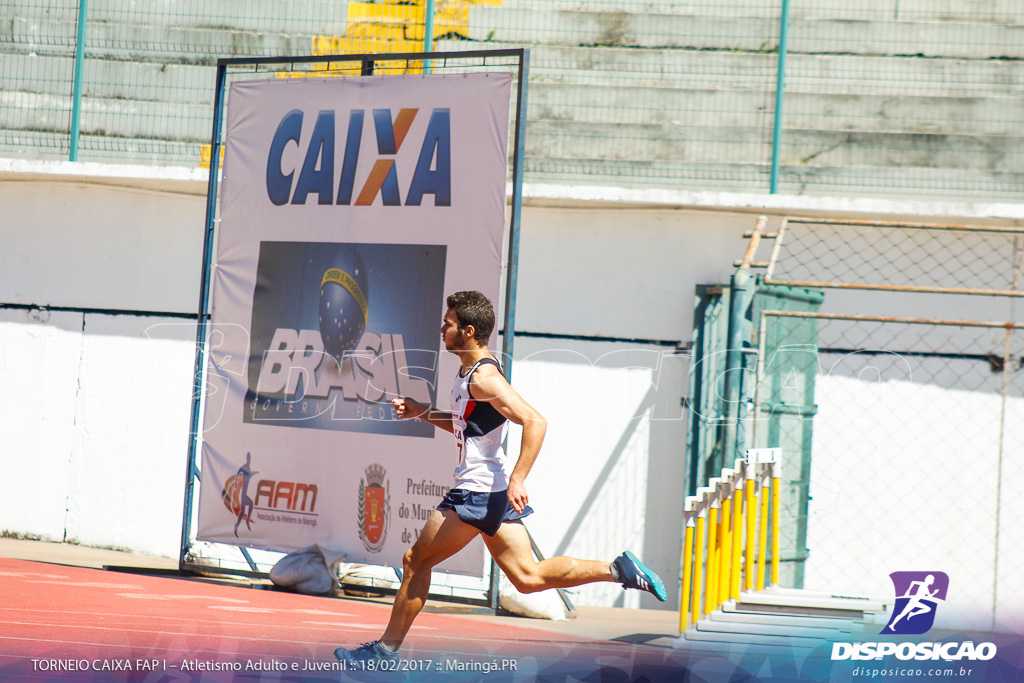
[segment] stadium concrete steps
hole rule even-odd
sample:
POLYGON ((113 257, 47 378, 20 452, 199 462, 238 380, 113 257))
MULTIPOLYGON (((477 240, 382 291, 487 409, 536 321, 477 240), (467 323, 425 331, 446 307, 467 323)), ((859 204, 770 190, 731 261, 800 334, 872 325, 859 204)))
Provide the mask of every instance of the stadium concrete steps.
MULTIPOLYGON (((983 22, 1011 24, 1020 22, 1021 16, 1018 0, 987 0, 980 2, 965 3, 960 0, 862 0, 858 2, 834 2, 797 3, 790 8, 791 18, 824 18, 842 20, 925 21, 941 22, 952 21, 983 22)), ((779 3, 752 3, 748 0, 719 0, 715 2, 689 2, 677 0, 504 0, 501 4, 508 8, 538 10, 566 10, 641 14, 645 13, 721 17, 779 17, 781 7, 779 3)))
MULTIPOLYGON (((135 61, 164 61, 175 63, 215 64, 217 58, 227 57, 310 55, 316 34, 284 33, 280 31, 251 31, 230 27, 180 26, 166 26, 150 24, 119 24, 90 21, 87 30, 87 55, 135 61)), ((63 54, 74 53, 76 24, 57 20, 34 20, 18 17, 0 26, 0 44, 9 44, 34 54, 63 54)))
MULTIPOLYGON (((504 0, 502 5, 467 5, 470 40, 437 40, 435 50, 456 51, 529 45, 532 52, 526 172, 536 181, 713 186, 723 189, 767 178, 777 56, 764 38, 777 35, 777 8, 736 0, 696 5, 665 0, 504 0)), ((1024 33, 1019 6, 1009 0, 988 0, 982 7, 943 0, 867 0, 794 9, 788 65, 782 172, 791 184, 841 189, 847 181, 885 189, 914 182, 959 185, 968 171, 974 184, 1020 188, 1020 160, 1024 151, 1024 33), (887 43, 901 55, 876 54, 879 34, 900 37, 887 43)), ((275 0, 256 0, 237 12, 200 0, 171 0, 156 11, 129 14, 117 0, 94 0, 90 4, 82 127, 84 135, 116 139, 123 149, 174 150, 209 139, 214 62, 220 56, 331 54, 417 48, 417 40, 390 40, 372 28, 374 16, 391 12, 407 25, 422 14, 422 6, 298 0, 287 20, 269 19, 281 11, 275 0)), ((0 150, 68 130, 76 8, 44 8, 17 1, 0 8, 0 112, 0 150)), ((174 160, 199 160, 199 149, 174 160)))
MULTIPOLYGON (((531 78, 545 81, 614 86, 624 83, 639 86, 694 87, 759 87, 774 92, 778 55, 761 53, 697 50, 656 50, 632 48, 598 48, 539 45, 531 47, 531 78)), ((870 55, 793 54, 787 57, 786 90, 819 90, 829 93, 916 95, 959 97, 998 92, 1024 93, 1024 61, 993 59, 967 60, 948 58, 916 58, 870 55)), ((480 49, 481 45, 463 41, 438 41, 438 50, 480 49)))
MULTIPOLYGON (((290 0, 287 4, 288 15, 282 17, 282 3, 278 0, 248 0, 243 3, 222 3, 205 0, 164 0, 158 4, 154 3, 139 5, 117 0, 91 0, 88 4, 88 36, 93 44, 92 30, 101 26, 123 27, 144 26, 159 28, 198 30, 222 30, 228 32, 286 34, 290 35, 343 34, 346 30, 349 0, 290 0), (141 17, 143 21, 132 21, 132 17, 141 17)), ((78 2, 46 3, 14 0, 0 5, 0 41, 6 41, 5 31, 14 23, 34 27, 31 32, 38 37, 64 36, 67 32, 43 30, 55 23, 67 26, 73 47, 78 14, 78 2)))
MULTIPOLYGON (((787 90, 784 125, 792 129, 830 128, 839 132, 849 131, 970 135, 982 137, 989 135, 1016 137, 1024 134, 1024 95, 942 97, 926 95, 907 95, 897 98, 887 95, 810 92, 787 90)), ((725 126, 748 125, 763 126, 766 119, 764 112, 773 105, 774 91, 753 88, 700 87, 680 88, 629 85, 580 87, 574 84, 539 82, 530 82, 529 101, 531 119, 607 124, 681 123, 690 126, 720 125, 725 126)))
MULTIPOLYGON (((104 161, 115 164, 168 165, 168 159, 182 160, 174 165, 195 167, 200 165, 200 147, 197 143, 154 139, 126 138, 113 139, 104 135, 82 134, 79 143, 80 159, 91 161, 104 161)), ((64 132, 52 132, 29 130, 0 130, 0 156, 34 160, 68 160, 69 150, 69 137, 65 128, 64 132)))
MULTIPOLYGON (((564 160, 603 159, 614 161, 698 163, 751 163, 770 160, 771 150, 770 139, 754 127, 743 127, 686 125, 682 122, 659 124, 618 124, 530 119, 526 141, 526 155, 533 158, 545 156, 564 160)), ((1020 160, 1024 155, 1024 136, 984 136, 961 134, 842 131, 791 128, 786 130, 786 142, 781 163, 795 167, 847 166, 904 169, 928 168, 978 172, 1013 173, 1020 170, 1020 160)))
MULTIPOLYGON (((715 16, 672 13, 637 13, 614 11, 477 6, 470 9, 468 39, 509 43, 544 44, 664 49, 735 50, 754 53, 775 51, 778 33, 778 16, 715 16)), ((1024 58, 1024 25, 971 21, 920 21, 860 20, 800 17, 791 17, 788 48, 791 53, 872 55, 880 53, 879 35, 894 35, 885 49, 888 54, 965 59, 1024 58), (999 54, 992 54, 993 46, 999 46, 999 54)))
MULTIPOLYGON (((189 105, 170 102, 153 102, 107 98, 82 97, 80 130, 82 134, 92 134, 115 138, 131 138, 169 140, 197 143, 210 140, 212 109, 209 105, 189 105)), ((71 111, 71 97, 21 92, 0 92, 0 108, 6 111, 3 129, 50 131, 62 130, 58 114, 71 111)))
MULTIPOLYGON (((212 117, 213 92, 215 84, 215 70, 207 66, 202 66, 90 58, 87 62, 83 80, 83 96, 87 98, 97 97, 127 101, 175 103, 185 105, 204 105, 210 107, 212 117)), ((0 91, 8 92, 19 91, 43 95, 66 96, 70 100, 70 89, 74 68, 73 60, 46 54, 7 53, 3 55, 4 67, 0 72, 0 91)))
MULTIPOLYGON (((729 164, 719 163, 684 163, 660 161, 611 161, 600 158, 568 160, 548 157, 534 158, 527 157, 525 167, 528 178, 537 183, 560 184, 584 183, 597 186, 652 187, 684 187, 697 190, 750 192, 752 187, 768 190, 771 165, 768 160, 729 164)), ((965 174, 963 170, 907 166, 898 168, 866 166, 862 167, 797 165, 782 163, 779 185, 780 192, 799 194, 812 190, 832 196, 861 197, 867 194, 886 196, 904 196, 912 186, 915 198, 930 196, 949 197, 949 188, 964 183, 965 174)), ((1024 172, 986 172, 971 173, 971 182, 986 187, 986 195, 1009 201, 1018 201, 1024 182, 1024 172)))

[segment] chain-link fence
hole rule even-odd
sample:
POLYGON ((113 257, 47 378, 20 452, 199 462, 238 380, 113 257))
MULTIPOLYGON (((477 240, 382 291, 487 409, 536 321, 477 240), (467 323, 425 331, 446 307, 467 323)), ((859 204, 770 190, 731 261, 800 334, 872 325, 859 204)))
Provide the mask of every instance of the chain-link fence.
POLYGON ((275 3, 265 0, 241 5, 178 0, 149 5, 97 0, 69 0, 13 0, 0 7, 0 155, 30 158, 68 158, 182 165, 197 165, 211 127, 213 64, 217 58, 409 52, 518 47, 532 48, 525 168, 527 181, 767 192, 773 186, 790 193, 939 196, 984 199, 1017 198, 1024 181, 1021 167, 1024 126, 1024 5, 995 0, 970 3, 876 0, 854 4, 823 0, 641 2, 637 0, 477 0, 275 3), (77 129, 79 154, 71 151, 77 129))
POLYGON ((746 260, 741 268, 764 267, 747 306, 735 312, 732 320, 749 319, 749 328, 740 335, 757 362, 739 367, 742 385, 737 398, 747 407, 736 412, 737 446, 783 446, 783 495, 800 500, 795 517, 783 519, 783 562, 795 561, 794 583, 809 589, 889 595, 889 572, 906 569, 946 571, 959 594, 945 609, 940 623, 966 628, 997 628, 1017 615, 1023 583, 1017 571, 1024 534, 1019 528, 1024 506, 1017 493, 1024 482, 1021 420, 1024 409, 1024 324, 1019 313, 1024 228, 931 225, 814 219, 783 219, 777 232, 757 234, 772 246, 768 261, 746 260), (800 299, 811 304, 800 308, 785 303, 800 299))

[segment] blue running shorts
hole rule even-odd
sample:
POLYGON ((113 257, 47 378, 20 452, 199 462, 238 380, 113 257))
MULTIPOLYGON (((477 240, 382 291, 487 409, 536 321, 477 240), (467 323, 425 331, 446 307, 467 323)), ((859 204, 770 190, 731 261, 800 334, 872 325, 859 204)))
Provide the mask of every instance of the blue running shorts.
POLYGON ((460 520, 480 530, 489 536, 494 536, 503 522, 521 519, 533 513, 533 509, 527 505, 521 513, 516 512, 507 497, 507 490, 491 492, 474 492, 461 489, 451 489, 437 507, 438 510, 452 509, 456 512, 460 520))

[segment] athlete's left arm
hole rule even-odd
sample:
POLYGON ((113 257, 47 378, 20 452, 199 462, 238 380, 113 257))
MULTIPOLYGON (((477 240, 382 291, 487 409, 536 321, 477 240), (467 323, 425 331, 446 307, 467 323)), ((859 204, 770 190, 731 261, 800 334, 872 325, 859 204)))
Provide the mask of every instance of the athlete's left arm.
POLYGON ((547 422, 544 417, 521 397, 494 366, 484 364, 474 373, 471 383, 471 393, 478 400, 487 401, 508 420, 523 427, 522 439, 519 458, 509 480, 508 497, 515 510, 520 513, 528 503, 528 497, 525 485, 525 479, 539 454, 546 431, 547 422))

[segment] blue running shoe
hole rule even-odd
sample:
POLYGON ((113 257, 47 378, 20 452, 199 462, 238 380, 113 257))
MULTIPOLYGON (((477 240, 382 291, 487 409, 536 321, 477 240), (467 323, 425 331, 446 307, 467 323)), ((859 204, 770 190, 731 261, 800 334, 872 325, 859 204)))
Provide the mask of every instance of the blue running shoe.
POLYGON ((355 650, 349 650, 339 647, 334 652, 335 657, 341 662, 345 663, 349 669, 354 670, 370 669, 377 670, 391 670, 387 663, 396 662, 400 659, 399 653, 386 650, 381 646, 379 641, 374 641, 369 643, 365 643, 355 650))
POLYGON ((663 583, 656 573, 645 566, 630 552, 626 551, 612 563, 613 567, 617 572, 616 581, 622 584, 624 588, 632 588, 649 592, 655 596, 658 600, 664 602, 668 597, 663 583))

